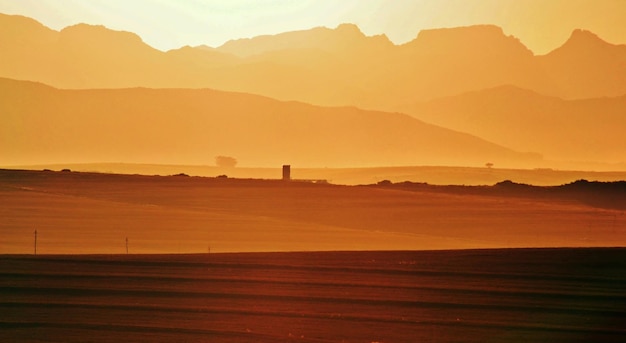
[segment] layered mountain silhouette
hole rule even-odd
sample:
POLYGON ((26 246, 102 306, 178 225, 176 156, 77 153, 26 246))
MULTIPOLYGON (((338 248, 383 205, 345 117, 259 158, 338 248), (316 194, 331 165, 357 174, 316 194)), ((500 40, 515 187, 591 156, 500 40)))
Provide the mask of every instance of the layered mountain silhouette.
POLYGON ((241 165, 270 166, 292 163, 301 166, 356 166, 432 164, 439 165, 459 164, 481 166, 488 161, 502 165, 520 166, 540 163, 538 156, 518 153, 472 136, 425 123, 404 114, 361 110, 353 107, 320 107, 297 102, 283 102, 256 95, 200 89, 148 89, 144 88, 91 90, 60 90, 38 83, 1 78, 0 83, 0 153, 3 165, 53 162, 57 161, 80 162, 108 161, 141 163, 212 164, 215 156, 224 155, 236 157, 241 165))
POLYGON ((467 93, 402 107, 398 109, 413 114, 419 119, 449 128, 463 131, 520 151, 536 151, 542 153, 546 159, 555 160, 588 161, 602 161, 612 163, 626 162, 626 141, 623 136, 626 126, 626 95, 593 99, 567 100, 542 95, 535 92, 511 86, 501 86, 495 88, 467 93))
POLYGON ((546 55, 537 57, 541 66, 557 84, 559 90, 557 94, 569 99, 576 99, 609 96, 618 96, 626 94, 626 45, 615 45, 607 43, 591 32, 583 30, 575 30, 565 44, 546 55))
POLYGON ((384 52, 388 49, 392 48, 394 44, 384 35, 380 35, 369 37, 365 36, 356 25, 350 24, 341 24, 335 29, 331 29, 324 27, 319 27, 307 30, 288 32, 275 35, 266 35, 243 39, 231 40, 216 49, 220 51, 233 54, 242 57, 248 57, 273 52, 288 50, 298 50, 300 49, 325 51, 331 53, 343 52, 345 54, 366 53, 380 51, 384 52))
POLYGON ((609 44, 591 32, 576 29, 564 45, 547 54, 537 57, 516 38, 505 34, 498 26, 486 25, 421 31, 413 41, 395 46, 383 35, 366 37, 356 25, 344 24, 333 29, 320 27, 311 29, 230 41, 217 48, 187 46, 165 52, 150 47, 135 34, 80 23, 57 32, 27 17, 0 14, 0 77, 39 82, 67 91, 36 84, 3 80, 2 108, 4 164, 36 162, 37 155, 50 161, 87 159, 112 161, 142 159, 147 162, 179 163, 210 163, 215 154, 232 154, 248 165, 270 165, 286 162, 314 165, 483 164, 487 162, 515 164, 528 158, 512 151, 541 153, 548 159, 623 163, 626 150, 619 131, 624 125, 626 82, 626 45, 609 44), (323 106, 356 106, 380 111, 366 111, 348 107, 329 108, 306 105, 300 102, 323 106), (131 145, 131 133, 137 135, 146 145, 131 145), (293 102, 281 102, 239 93, 249 93, 293 102), (456 132, 428 125, 415 118, 452 129, 456 132), (494 145, 459 132, 466 132, 500 145, 494 145), (414 119, 394 112, 399 111, 413 114, 414 119), (207 88, 238 93, 210 92, 207 88), (103 125, 103 133, 97 133, 97 125, 103 125), (183 140, 185 129, 193 133, 183 140), (139 89, 135 87, 160 88, 164 90, 139 89), (74 141, 90 143, 72 146, 74 141), (119 140, 113 137, 122 128, 119 140), (208 130, 201 136, 199 127, 208 130), (272 144, 271 137, 281 137, 272 144))
POLYGON ((134 34, 110 30, 104 27, 80 24, 55 32, 28 17, 0 15, 0 77, 37 81, 61 88, 96 88, 153 87, 210 88, 259 94, 282 100, 295 100, 324 105, 351 105, 375 109, 389 110, 401 105, 505 85, 513 85, 547 95, 573 99, 626 94, 626 46, 609 44, 590 32, 577 30, 563 46, 544 56, 536 56, 514 37, 506 36, 499 27, 488 25, 421 31, 414 40, 402 45, 394 45, 384 35, 367 37, 355 25, 345 24, 333 29, 319 28, 231 41, 217 48, 203 46, 189 47, 163 52, 150 47, 134 34))

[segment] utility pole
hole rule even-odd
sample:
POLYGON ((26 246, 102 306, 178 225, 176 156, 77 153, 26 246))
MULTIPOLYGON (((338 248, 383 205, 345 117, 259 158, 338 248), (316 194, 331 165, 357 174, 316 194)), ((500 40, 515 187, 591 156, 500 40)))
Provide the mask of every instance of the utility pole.
POLYGON ((35 228, 34 235, 34 255, 37 255, 37 231, 35 228))
POLYGON ((126 254, 128 254, 128 238, 127 236, 125 240, 126 244, 126 254))

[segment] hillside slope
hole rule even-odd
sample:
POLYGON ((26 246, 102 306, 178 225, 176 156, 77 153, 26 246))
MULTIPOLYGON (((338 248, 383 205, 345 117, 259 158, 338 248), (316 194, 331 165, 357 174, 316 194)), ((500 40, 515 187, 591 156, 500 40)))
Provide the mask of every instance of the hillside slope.
POLYGON ((559 98, 546 96, 530 91, 511 86, 504 86, 486 90, 466 93, 460 95, 399 107, 398 110, 413 114, 416 118, 452 129, 467 132, 519 151, 535 151, 541 153, 548 160, 592 161, 610 163, 626 162, 626 141, 623 137, 623 130, 626 125, 626 96, 576 100, 564 100, 559 98))
POLYGON ((0 78, 0 153, 3 165, 40 163, 113 161, 139 163, 212 164, 216 155, 234 156, 244 166, 276 166, 287 163, 303 166, 361 166, 434 164, 441 165, 482 165, 488 161, 502 165, 522 165, 538 161, 537 156, 518 153, 472 136, 424 123, 405 114, 367 111, 351 107, 321 107, 295 102, 283 102, 259 96, 202 89, 148 89, 144 88, 97 90, 61 90, 37 83, 0 78))

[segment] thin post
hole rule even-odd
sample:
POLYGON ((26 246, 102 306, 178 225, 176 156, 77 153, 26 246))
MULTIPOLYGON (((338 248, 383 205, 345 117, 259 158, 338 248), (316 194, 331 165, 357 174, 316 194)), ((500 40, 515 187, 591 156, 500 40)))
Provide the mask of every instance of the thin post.
POLYGON ((127 236, 125 240, 126 244, 126 254, 128 254, 128 238, 127 236))
POLYGON ((37 231, 35 228, 34 235, 34 255, 37 255, 37 231))

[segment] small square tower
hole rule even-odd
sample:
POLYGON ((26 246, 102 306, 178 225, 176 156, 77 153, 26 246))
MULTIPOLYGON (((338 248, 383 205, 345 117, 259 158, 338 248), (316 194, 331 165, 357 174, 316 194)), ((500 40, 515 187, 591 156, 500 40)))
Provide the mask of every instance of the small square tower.
POLYGON ((291 180, 290 171, 290 165, 283 165, 282 168, 282 180, 285 181, 289 181, 291 180))

